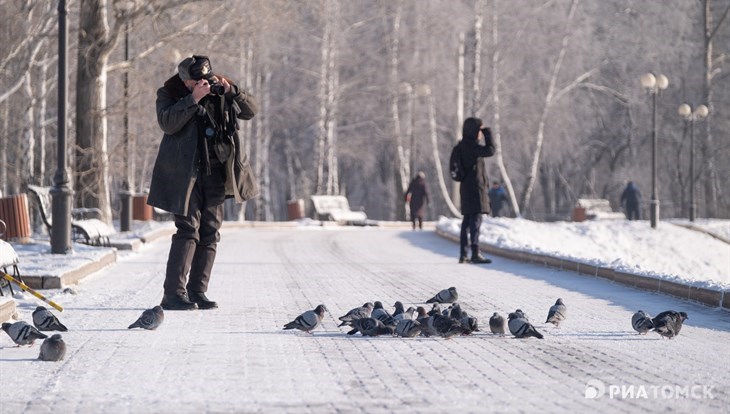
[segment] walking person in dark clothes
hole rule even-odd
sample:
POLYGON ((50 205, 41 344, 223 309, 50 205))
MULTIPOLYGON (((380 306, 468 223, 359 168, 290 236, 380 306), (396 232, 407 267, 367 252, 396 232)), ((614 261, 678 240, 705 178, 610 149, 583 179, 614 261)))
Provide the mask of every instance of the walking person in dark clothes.
POLYGON ((429 202, 429 195, 425 179, 425 173, 421 171, 416 176, 410 183, 405 195, 405 201, 409 202, 410 216, 412 222, 413 230, 416 230, 416 222, 418 222, 418 228, 422 230, 423 219, 425 212, 426 206, 429 202))
POLYGON ((173 236, 167 264, 162 308, 166 310, 216 309, 217 303, 208 299, 206 294, 220 236, 219 232, 223 216, 223 203, 226 198, 233 198, 239 203, 258 195, 258 190, 247 155, 244 151, 238 133, 237 119, 250 120, 258 110, 255 98, 227 78, 212 72, 210 61, 206 56, 193 56, 184 59, 178 66, 178 73, 169 79, 157 92, 156 108, 158 123, 164 133, 154 167, 148 200, 148 204, 173 213, 177 230, 173 236))
POLYGON ((640 220, 640 211, 641 193, 633 182, 634 181, 629 181, 621 196, 621 204, 625 211, 626 216, 628 220, 640 220))
POLYGON ((494 181, 488 193, 490 205, 491 213, 493 217, 499 217, 504 202, 508 201, 508 199, 505 191, 498 181, 494 181))
POLYGON ((461 163, 465 170, 466 174, 460 185, 460 197, 463 220, 461 225, 460 244, 460 254, 459 263, 469 262, 474 263, 491 263, 491 261, 480 254, 478 242, 479 230, 482 214, 489 214, 490 208, 488 189, 489 182, 484 164, 479 158, 489 157, 496 153, 490 129, 483 126, 481 119, 475 118, 467 118, 463 123, 462 139, 458 144, 461 148, 461 163), (470 243, 471 247, 471 260, 467 256, 467 247, 470 243))

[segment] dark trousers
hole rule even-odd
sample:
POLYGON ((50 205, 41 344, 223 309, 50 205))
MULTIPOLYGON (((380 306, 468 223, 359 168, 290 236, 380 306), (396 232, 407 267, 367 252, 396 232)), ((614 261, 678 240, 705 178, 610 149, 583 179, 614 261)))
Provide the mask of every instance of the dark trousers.
POLYGON ((640 220, 640 210, 638 204, 633 204, 627 203, 626 206, 626 211, 625 213, 628 220, 640 220))
POLYGON ((418 228, 421 229, 422 229, 423 218, 419 216, 413 216, 411 219, 412 222, 412 226, 415 231, 416 227, 417 222, 418 224, 418 228))
POLYGON ((164 295, 184 295, 187 291, 206 292, 216 254, 217 243, 221 240, 219 231, 223 217, 223 204, 225 197, 225 168, 219 164, 211 167, 211 175, 207 176, 204 171, 200 171, 190 197, 187 216, 175 215, 175 223, 177 231, 172 237, 172 242, 168 259, 164 287, 164 295))
POLYGON ((467 248, 470 244, 472 248, 478 248, 478 242, 479 230, 482 219, 481 213, 475 214, 464 214, 461 226, 460 243, 460 249, 461 256, 467 256, 467 248))

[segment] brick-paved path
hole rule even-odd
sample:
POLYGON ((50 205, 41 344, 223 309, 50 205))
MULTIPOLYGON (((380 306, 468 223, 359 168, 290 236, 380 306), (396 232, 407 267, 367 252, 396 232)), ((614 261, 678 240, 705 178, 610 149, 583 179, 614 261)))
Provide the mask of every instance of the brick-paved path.
MULTIPOLYGON (((730 412, 730 314, 580 275, 499 259, 489 266, 457 265, 457 246, 429 232, 369 229, 225 229, 208 296, 220 302, 219 310, 166 313, 165 323, 155 332, 125 329, 144 309, 159 302, 169 242, 162 240, 82 282, 74 295, 57 292, 50 294, 67 309, 60 317, 71 330, 63 335, 70 349, 63 363, 35 362, 40 346, 15 348, 6 335, 0 332, 0 412, 108 413, 293 412, 662 412, 673 409, 682 412, 730 412), (397 300, 414 305, 449 285, 458 287, 462 308, 479 317, 484 328, 493 311, 505 314, 521 307, 545 336, 545 340, 502 338, 485 333, 448 340, 429 338, 367 338, 346 335, 335 319, 362 302, 379 300, 389 307, 397 300), (638 336, 631 331, 630 316, 639 308, 655 314, 666 309, 684 310, 691 316, 678 339, 661 341, 657 335, 638 336), (283 323, 322 302, 331 310, 313 336, 281 329, 283 323), (609 398, 585 399, 587 381, 646 390, 649 398, 609 398), (689 387, 710 386, 710 398, 671 398, 654 398, 655 387, 689 387), (562 296, 570 312, 560 330, 543 325, 548 307, 562 296)), ((19 304, 22 318, 28 321, 37 303, 29 297, 19 304)))

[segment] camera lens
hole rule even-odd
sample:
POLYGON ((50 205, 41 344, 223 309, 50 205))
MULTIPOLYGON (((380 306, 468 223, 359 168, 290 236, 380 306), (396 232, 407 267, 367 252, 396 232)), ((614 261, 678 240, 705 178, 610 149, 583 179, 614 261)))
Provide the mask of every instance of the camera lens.
POLYGON ((223 85, 217 84, 212 84, 210 88, 210 93, 216 95, 223 95, 225 92, 225 87, 224 89, 223 85))

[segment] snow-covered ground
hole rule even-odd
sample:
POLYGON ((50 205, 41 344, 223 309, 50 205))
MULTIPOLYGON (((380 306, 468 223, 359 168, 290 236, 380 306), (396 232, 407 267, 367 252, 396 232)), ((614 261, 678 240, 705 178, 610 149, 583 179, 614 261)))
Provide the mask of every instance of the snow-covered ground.
MULTIPOLYGON (((573 260, 598 266, 710 288, 730 288, 730 245, 711 236, 666 222, 660 222, 656 229, 652 229, 647 221, 605 220, 545 223, 520 219, 484 217, 479 241, 500 247, 549 255, 573 260)), ((706 228, 718 234, 730 234, 730 220, 705 220, 694 223, 699 227, 706 228)), ((459 235, 461 220, 442 217, 437 224, 441 229, 455 235, 459 235)))
MULTIPOLYGON (((73 291, 43 291, 67 310, 57 315, 70 329, 62 335, 70 348, 64 362, 38 362, 39 345, 16 348, 6 334, 0 333, 0 381, 8 387, 0 396, 1 413, 72 413, 331 412, 679 412, 730 412, 730 313, 659 294, 645 292, 584 275, 498 258, 489 266, 456 264, 458 246, 430 232, 369 228, 344 229, 307 227, 296 229, 224 229, 208 295, 221 305, 216 311, 166 312, 164 324, 156 331, 126 330, 144 309, 159 303, 169 240, 158 240, 138 253, 124 253, 118 263, 82 281, 73 291), (396 300, 415 306, 449 285, 457 287, 462 308, 481 319, 482 328, 493 311, 503 315, 521 307, 546 338, 521 340, 480 332, 473 336, 445 339, 347 336, 336 318, 366 301, 381 300, 389 310, 396 300), (677 338, 663 341, 657 334, 638 335, 631 329, 630 317, 638 308, 654 314, 670 309, 688 312, 689 319, 677 338), (285 323, 322 302, 329 308, 322 325, 312 335, 280 329, 285 323), (543 324, 547 310, 559 296, 568 306, 568 317, 559 329, 543 324)), ((38 302, 28 295, 18 301, 20 318, 27 321, 38 302)))

